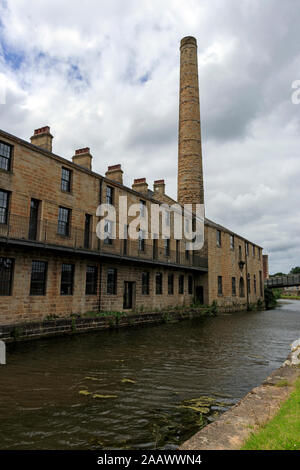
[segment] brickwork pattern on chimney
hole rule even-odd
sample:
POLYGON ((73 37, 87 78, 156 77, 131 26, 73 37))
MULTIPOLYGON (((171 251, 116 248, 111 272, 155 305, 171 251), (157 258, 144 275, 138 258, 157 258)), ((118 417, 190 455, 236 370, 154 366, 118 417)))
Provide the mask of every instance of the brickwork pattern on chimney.
POLYGON ((201 143, 200 113, 197 56, 197 43, 195 38, 191 37, 182 38, 180 50, 180 92, 179 115, 178 167, 178 202, 182 204, 190 203, 195 204, 199 203, 204 204, 204 196, 201 143))

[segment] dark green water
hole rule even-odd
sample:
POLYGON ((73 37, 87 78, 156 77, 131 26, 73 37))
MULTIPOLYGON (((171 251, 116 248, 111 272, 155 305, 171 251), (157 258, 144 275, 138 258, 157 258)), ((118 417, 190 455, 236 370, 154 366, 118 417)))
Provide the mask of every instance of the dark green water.
POLYGON ((0 423, 1 449, 51 449, 174 448, 231 405, 236 402, 283 362, 289 352, 289 344, 300 336, 300 302, 292 301, 278 309, 264 312, 246 312, 178 323, 44 340, 8 346, 7 366, 0 366, 0 423), (216 400, 208 414, 203 415, 191 409, 181 407, 183 401, 208 395, 216 400), (93 398, 93 394, 111 395, 117 398, 93 398), (136 383, 122 383, 123 378, 131 379, 136 383), (84 389, 92 394, 85 396, 78 393, 84 389))

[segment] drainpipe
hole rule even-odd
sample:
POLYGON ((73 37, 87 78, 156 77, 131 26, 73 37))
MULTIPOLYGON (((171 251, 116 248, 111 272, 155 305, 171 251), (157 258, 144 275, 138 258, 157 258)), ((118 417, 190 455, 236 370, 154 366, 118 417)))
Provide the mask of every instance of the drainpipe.
MULTIPOLYGON (((99 284, 98 303, 98 312, 102 311, 101 310, 101 297, 102 279, 102 262, 100 261, 99 279, 99 284)), ((101 206, 102 202, 102 186, 103 180, 101 177, 100 182, 99 189, 100 193, 99 198, 99 203, 101 206)), ((100 258, 98 259, 100 260, 100 258)), ((100 248, 100 245, 99 246, 100 248)))
MULTIPOLYGON (((248 310, 249 306, 249 299, 248 282, 248 277, 247 260, 247 256, 246 245, 246 241, 245 243, 245 263, 246 279, 246 295, 247 307, 248 310)), ((249 245, 248 248, 249 250, 249 245)))

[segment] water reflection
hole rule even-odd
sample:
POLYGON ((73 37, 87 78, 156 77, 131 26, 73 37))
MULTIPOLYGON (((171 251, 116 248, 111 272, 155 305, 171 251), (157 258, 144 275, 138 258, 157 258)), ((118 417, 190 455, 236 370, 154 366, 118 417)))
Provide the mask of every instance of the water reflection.
POLYGON ((300 335, 300 301, 284 302, 280 309, 262 312, 246 312, 178 323, 52 339, 8 346, 8 364, 0 368, 0 419, 1 449, 49 449, 174 448, 261 382, 269 373, 283 362, 289 351, 289 344, 300 335), (208 411, 199 412, 184 406, 187 401, 207 397, 212 399, 208 411))

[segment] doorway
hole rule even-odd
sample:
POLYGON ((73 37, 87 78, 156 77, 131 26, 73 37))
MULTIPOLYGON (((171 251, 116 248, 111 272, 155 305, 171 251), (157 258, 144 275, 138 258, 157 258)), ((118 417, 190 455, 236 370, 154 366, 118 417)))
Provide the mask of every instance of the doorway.
POLYGON ((123 305, 123 309, 134 309, 135 307, 135 282, 124 281, 124 286, 123 305))
POLYGON ((204 303, 204 297, 203 286, 196 286, 195 291, 195 296, 196 302, 203 305, 204 303))

